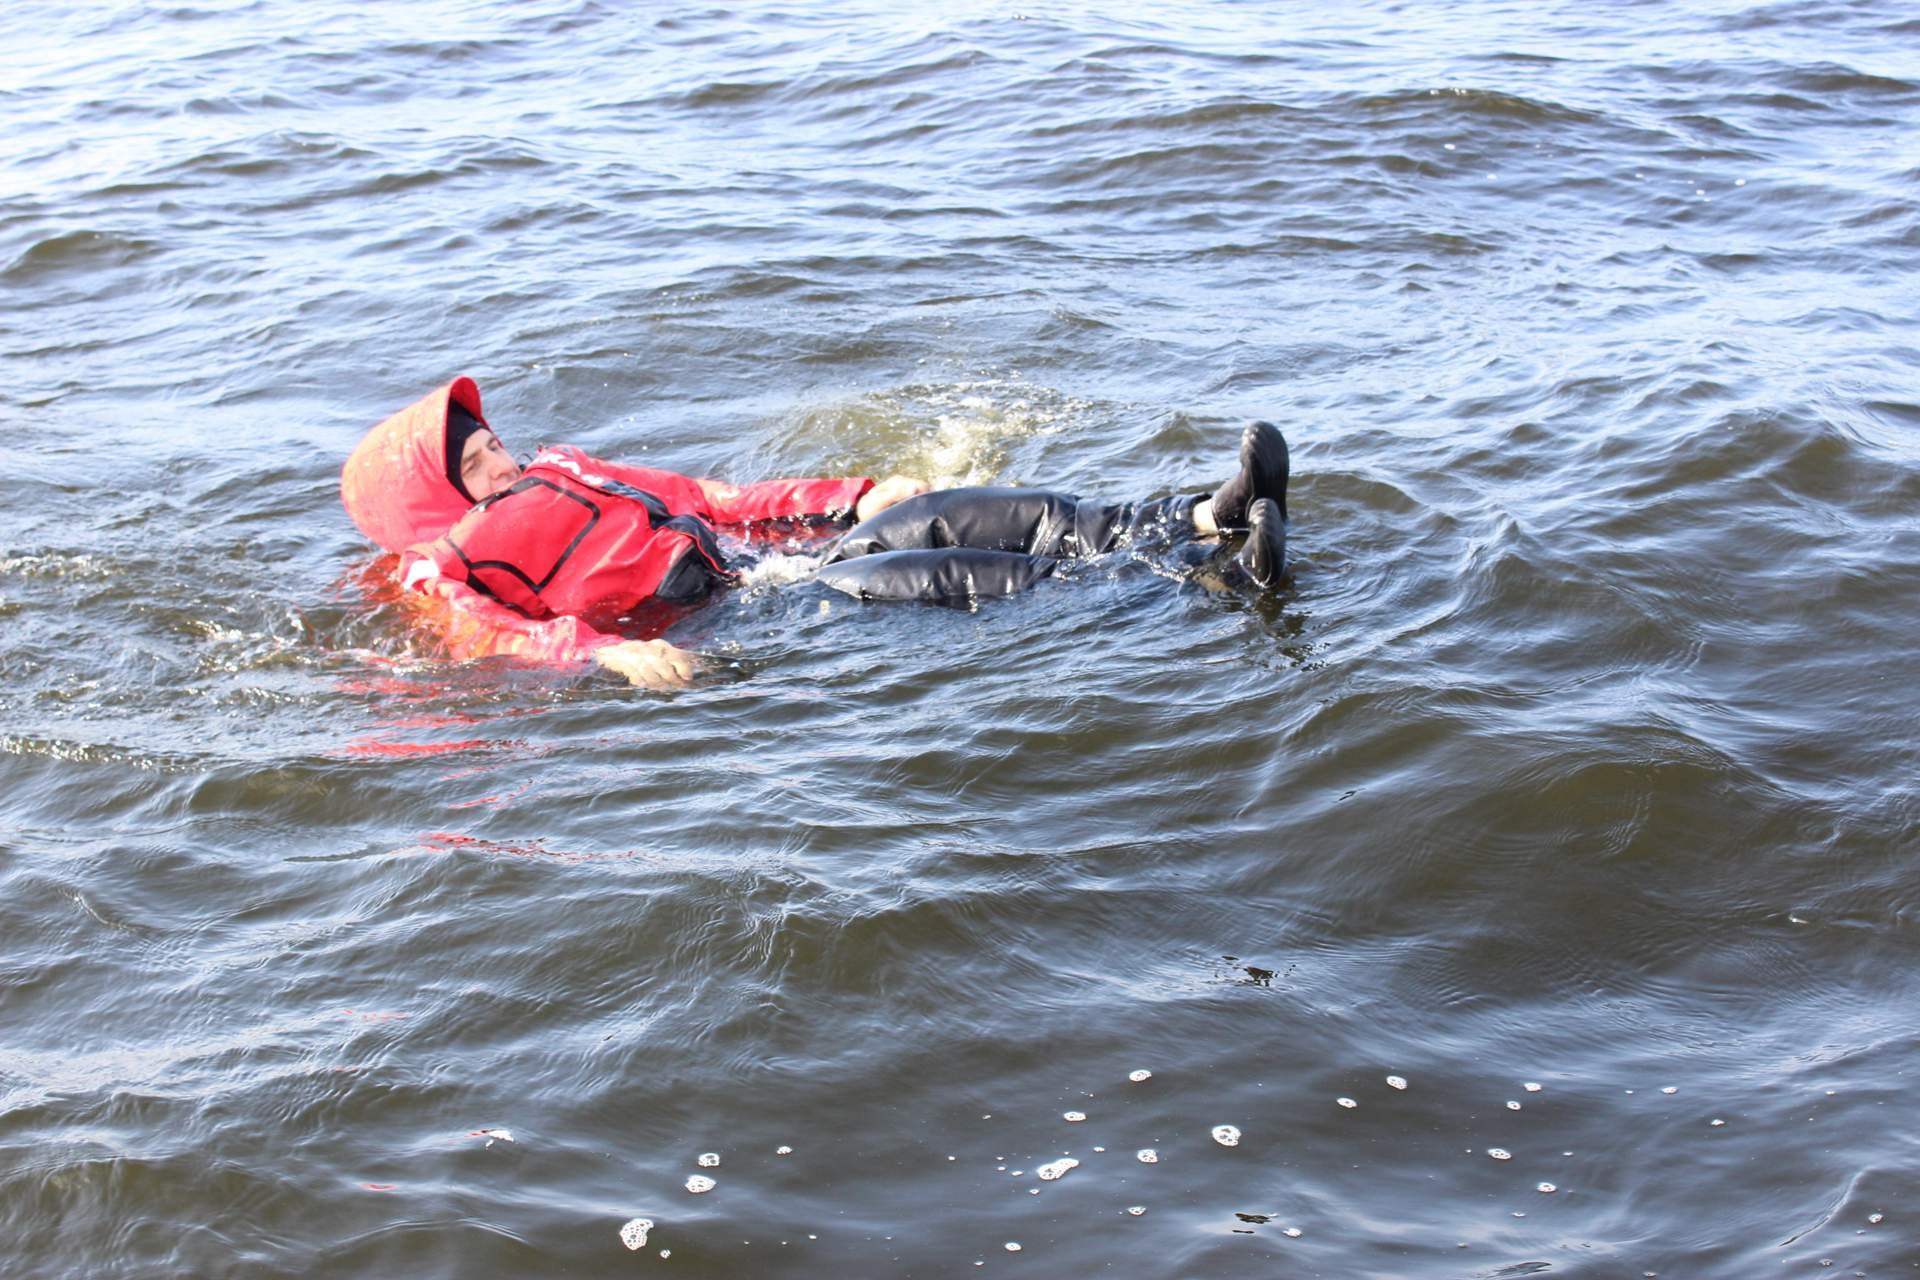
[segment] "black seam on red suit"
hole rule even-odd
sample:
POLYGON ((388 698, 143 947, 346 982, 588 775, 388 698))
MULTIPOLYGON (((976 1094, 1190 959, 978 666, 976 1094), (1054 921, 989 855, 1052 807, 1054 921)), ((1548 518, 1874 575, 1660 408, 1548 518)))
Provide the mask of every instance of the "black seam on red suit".
POLYGON ((585 507, 590 515, 587 522, 556 559, 544 578, 536 583, 518 566, 510 562, 494 560, 475 561, 470 559, 462 547, 449 535, 447 540, 469 572, 469 583, 488 595, 498 599, 484 584, 472 579, 473 572, 480 569, 499 569, 522 581, 535 596, 549 585, 586 536, 599 522, 601 514, 599 507, 585 498, 538 477, 524 477, 505 490, 486 499, 479 505, 483 510, 510 496, 536 488, 546 488, 585 507))
POLYGON ((606 477, 596 477, 598 483, 591 485, 606 492, 638 501, 644 506, 654 527, 670 529, 686 534, 692 538, 703 556, 717 572, 732 580, 738 575, 728 567, 717 543, 717 538, 712 526, 698 516, 690 515, 675 516, 658 496, 622 481, 606 477))

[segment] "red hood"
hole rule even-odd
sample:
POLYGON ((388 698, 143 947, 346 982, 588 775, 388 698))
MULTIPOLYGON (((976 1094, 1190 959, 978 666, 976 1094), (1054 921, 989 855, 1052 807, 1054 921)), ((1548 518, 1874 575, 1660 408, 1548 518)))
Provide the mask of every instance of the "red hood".
POLYGON ((479 392, 472 379, 461 376, 375 426, 350 455, 341 474, 341 493, 347 511, 361 531, 388 551, 395 552, 442 535, 474 504, 449 481, 446 466, 446 427, 449 400, 457 401, 485 425, 479 392))

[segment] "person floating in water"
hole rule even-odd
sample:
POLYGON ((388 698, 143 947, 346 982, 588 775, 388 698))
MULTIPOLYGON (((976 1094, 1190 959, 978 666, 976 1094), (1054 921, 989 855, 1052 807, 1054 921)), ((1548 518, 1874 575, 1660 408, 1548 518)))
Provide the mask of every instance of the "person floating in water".
POLYGON ((1106 505, 1047 490, 974 487, 937 490, 912 477, 774 479, 741 486, 600 460, 569 446, 544 447, 522 468, 484 418, 477 384, 461 376, 376 426, 353 451, 341 472, 342 501, 358 529, 400 559, 400 585, 433 613, 455 658, 510 655, 551 663, 591 660, 641 686, 684 687, 694 673, 694 657, 661 639, 629 639, 622 631, 648 601, 691 605, 741 577, 719 546, 718 529, 795 521, 850 528, 829 546, 815 579, 864 600, 953 601, 1012 594, 1052 574, 1061 563, 1152 540, 1172 544, 1245 531, 1245 544, 1231 561, 1235 572, 1266 588, 1278 586, 1284 573, 1289 456, 1285 439, 1269 422, 1250 422, 1242 433, 1238 471, 1210 494, 1106 505))

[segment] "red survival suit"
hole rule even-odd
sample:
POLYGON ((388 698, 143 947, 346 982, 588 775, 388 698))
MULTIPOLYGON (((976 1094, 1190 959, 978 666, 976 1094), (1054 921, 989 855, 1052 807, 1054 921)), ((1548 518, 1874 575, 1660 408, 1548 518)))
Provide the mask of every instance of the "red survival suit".
POLYGON ((542 448, 512 487, 475 505, 449 479, 446 450, 449 403, 454 401, 485 426, 478 388, 462 376, 377 425, 347 459, 341 478, 343 504, 358 527, 383 548, 401 554, 401 583, 432 617, 457 659, 508 653, 543 661, 571 661, 624 637, 609 630, 614 620, 658 592, 684 600, 731 576, 715 542, 713 526, 774 519, 848 517, 873 482, 866 478, 773 480, 741 487, 599 460, 571 447, 542 448))

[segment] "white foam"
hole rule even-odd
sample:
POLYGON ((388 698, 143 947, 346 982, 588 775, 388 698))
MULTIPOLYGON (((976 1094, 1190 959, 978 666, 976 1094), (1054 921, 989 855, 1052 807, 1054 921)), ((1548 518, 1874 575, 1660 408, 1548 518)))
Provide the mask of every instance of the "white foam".
POLYGON ((1075 1111, 1068 1111, 1063 1114, 1063 1119, 1070 1123, 1077 1123, 1082 1122, 1087 1118, 1085 1112, 1075 1111))
POLYGON ((1151 1148, 1139 1149, 1135 1156, 1142 1164, 1150 1164, 1157 1163, 1158 1159, 1157 1151, 1151 1148))
POLYGON ((709 1152, 698 1155, 696 1163, 700 1168, 711 1168, 718 1167, 720 1163, 720 1157, 717 1153, 709 1152))
POLYGON ((1504 1149, 1498 1148, 1489 1148, 1487 1154, 1492 1158, 1496 1160, 1505 1161, 1511 1159, 1511 1153, 1504 1149))
POLYGON ((631 1251, 636 1251, 646 1245, 648 1232, 655 1226, 651 1219, 637 1217, 630 1220, 620 1228, 619 1237, 622 1243, 631 1251))
POLYGON ((688 1192, 694 1194, 703 1194, 712 1190, 716 1184, 712 1178, 697 1174, 691 1176, 686 1180, 685 1187, 688 1192))
POLYGON ((1232 1147, 1237 1146, 1241 1139, 1241 1131, 1232 1125, 1220 1125, 1212 1128, 1211 1135, 1216 1143, 1226 1147, 1232 1147))
POLYGON ((1392 1088, 1399 1090, 1404 1090, 1408 1088, 1408 1082, 1404 1077, 1396 1075, 1390 1075, 1385 1078, 1385 1082, 1392 1088))
POLYGON ((1137 1069, 1129 1073, 1128 1079, 1132 1082, 1137 1083, 1146 1081, 1152 1077, 1152 1071, 1145 1069, 1137 1069))
POLYGON ((819 569, 823 557, 818 555, 792 554, 773 554, 747 568, 742 575, 742 586, 746 588, 775 587, 809 578, 819 569))
POLYGON ((1063 1158, 1040 1166, 1037 1170, 1037 1176, 1043 1181, 1053 1181, 1062 1177, 1069 1171, 1079 1166, 1079 1160, 1071 1158, 1063 1158))

